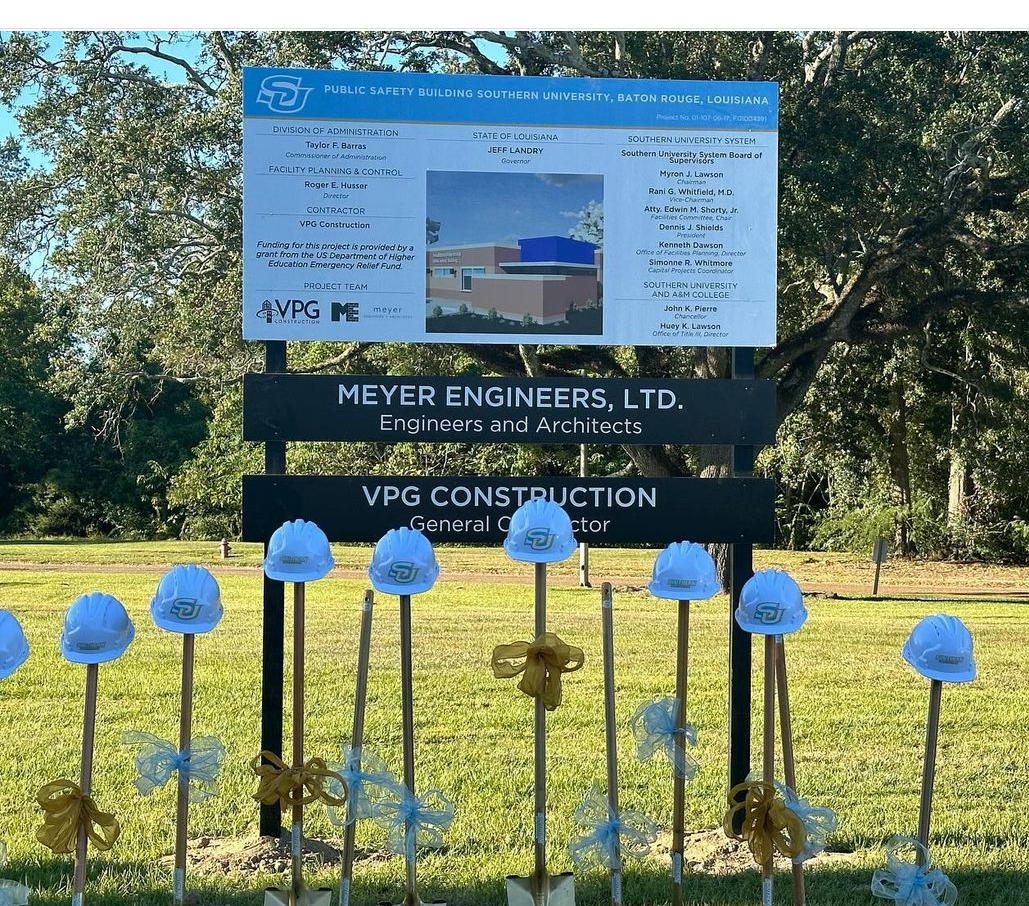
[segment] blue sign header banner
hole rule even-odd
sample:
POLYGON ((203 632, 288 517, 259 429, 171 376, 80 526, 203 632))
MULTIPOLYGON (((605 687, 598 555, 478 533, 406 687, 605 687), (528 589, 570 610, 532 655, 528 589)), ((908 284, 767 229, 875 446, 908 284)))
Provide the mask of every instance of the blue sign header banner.
POLYGON ((776 130, 778 126, 778 84, 771 82, 693 81, 497 76, 264 68, 245 68, 243 83, 245 116, 291 119, 348 120, 421 123, 491 123, 509 125, 585 126, 672 129, 776 130))

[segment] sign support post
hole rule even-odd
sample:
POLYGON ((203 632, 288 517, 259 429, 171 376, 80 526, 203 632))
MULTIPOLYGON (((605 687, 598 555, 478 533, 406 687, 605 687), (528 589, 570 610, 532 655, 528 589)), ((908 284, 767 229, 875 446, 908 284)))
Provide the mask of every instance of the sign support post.
MULTIPOLYGON (((285 592, 283 583, 269 578, 263 574, 261 749, 281 756, 283 735, 284 629, 284 608, 285 592)), ((265 474, 286 474, 286 441, 268 440, 265 444, 265 474)), ((287 345, 285 341, 268 341, 265 345, 265 372, 284 373, 287 367, 287 345)), ((281 834, 281 806, 276 804, 260 806, 259 830, 260 836, 272 836, 278 838, 281 834)), ((263 551, 267 556, 267 537, 263 551)))
MULTIPOLYGON (((739 600, 740 591, 753 572, 753 545, 734 543, 730 549, 729 641, 729 696, 728 785, 730 789, 745 781, 750 772, 751 716, 751 636, 736 623, 733 615, 739 600)), ((733 445, 731 456, 732 478, 753 476, 755 449, 752 445, 733 445)), ((734 347, 732 351, 732 379, 754 380, 754 349, 750 347, 734 347)))

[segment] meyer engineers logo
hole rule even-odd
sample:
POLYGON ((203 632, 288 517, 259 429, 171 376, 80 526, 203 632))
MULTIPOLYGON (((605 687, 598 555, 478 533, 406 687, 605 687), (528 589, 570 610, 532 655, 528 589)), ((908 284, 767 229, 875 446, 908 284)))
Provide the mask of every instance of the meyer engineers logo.
POLYGON ((180 598, 173 601, 169 608, 171 615, 182 621, 191 621, 196 619, 201 613, 201 607, 199 603, 196 599, 186 598, 180 598))
POLYGON ((551 549, 557 536, 544 527, 528 529, 525 536, 528 546, 535 551, 546 551, 551 549))
POLYGON ((313 88, 302 87, 300 76, 284 75, 268 75, 263 79, 256 99, 256 103, 266 105, 271 112, 289 114, 301 112, 313 88))
POLYGON ((406 561, 398 561, 391 564, 387 574, 390 580, 399 584, 409 584, 415 581, 420 570, 412 562, 406 561))

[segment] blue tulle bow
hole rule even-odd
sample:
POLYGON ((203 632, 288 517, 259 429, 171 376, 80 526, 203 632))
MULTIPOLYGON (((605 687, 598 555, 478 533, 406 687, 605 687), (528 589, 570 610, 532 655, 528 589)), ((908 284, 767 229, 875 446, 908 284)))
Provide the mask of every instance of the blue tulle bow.
POLYGON ((414 861, 418 847, 439 848, 443 843, 444 832, 449 829, 454 817, 454 805, 439 789, 431 789, 419 796, 412 794, 403 784, 392 784, 389 790, 391 797, 383 800, 375 805, 373 818, 378 825, 388 831, 387 845, 390 851, 403 855, 414 861))
POLYGON ((139 775, 135 781, 135 786, 142 796, 149 795, 153 790, 166 784, 174 773, 180 772, 189 777, 189 801, 201 802, 219 793, 216 781, 226 753, 223 744, 216 736, 194 737, 189 748, 180 752, 171 744, 150 733, 139 731, 126 731, 121 738, 125 745, 139 746, 140 750, 135 757, 135 764, 139 775))
POLYGON ((586 829, 586 833, 570 841, 569 852, 573 862, 578 868, 584 869, 597 865, 610 869, 615 867, 616 853, 620 854, 622 861, 627 857, 642 858, 649 854, 651 846, 657 838, 657 826, 649 819, 636 811, 622 811, 618 814, 612 809, 610 801, 597 784, 595 784, 575 813, 576 824, 586 829))
POLYGON ((954 906, 958 897, 957 889, 941 870, 932 868, 928 850, 915 839, 897 835, 887 842, 887 868, 874 873, 871 884, 871 890, 874 896, 893 900, 900 906, 954 906), (909 858, 902 857, 906 850, 909 858))
MULTIPOLYGON (((28 903, 29 889, 25 886, 10 880, 0 879, 0 906, 24 906, 28 903)), ((0 841, 0 868, 5 867, 7 860, 7 850, 5 845, 0 841)))
POLYGON ((806 844, 801 853, 792 860, 794 864, 801 864, 826 849, 828 835, 836 830, 838 822, 835 812, 829 807, 811 805, 806 799, 801 798, 791 787, 776 782, 775 786, 782 796, 786 805, 803 822, 806 833, 806 844))
POLYGON ((697 732, 695 727, 688 723, 678 726, 677 719, 680 701, 674 697, 665 697, 640 705, 628 723, 638 743, 637 753, 640 760, 649 760, 657 752, 661 752, 672 765, 677 776, 690 780, 696 775, 700 765, 686 752, 686 745, 695 746, 697 742, 697 732), (677 737, 681 737, 682 747, 677 744, 677 737))
MULTIPOLYGON (((328 806, 327 813, 330 821, 337 826, 345 826, 354 821, 374 817, 378 805, 393 794, 397 781, 383 760, 366 749, 354 748, 345 743, 342 749, 342 763, 329 766, 344 779, 347 790, 347 805, 342 807, 328 806)), ((330 793, 340 797, 340 783, 332 778, 327 784, 330 793)))

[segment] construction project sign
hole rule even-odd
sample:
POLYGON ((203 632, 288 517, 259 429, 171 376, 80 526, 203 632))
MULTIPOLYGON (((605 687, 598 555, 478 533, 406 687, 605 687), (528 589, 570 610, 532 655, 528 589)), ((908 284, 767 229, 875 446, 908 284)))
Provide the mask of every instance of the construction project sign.
POLYGON ((704 82, 453 75, 252 68, 244 71, 244 272, 243 337, 254 340, 406 341, 410 342, 769 346, 776 341, 777 84, 765 82, 704 82))

